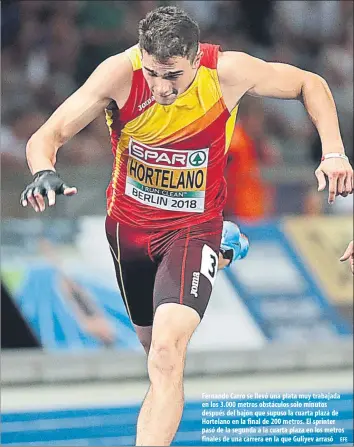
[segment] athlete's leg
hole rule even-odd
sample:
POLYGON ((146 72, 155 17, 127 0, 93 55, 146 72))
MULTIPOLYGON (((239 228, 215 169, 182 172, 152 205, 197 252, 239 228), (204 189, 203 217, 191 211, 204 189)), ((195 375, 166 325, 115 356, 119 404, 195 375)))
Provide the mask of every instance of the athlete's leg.
POLYGON ((126 225, 120 225, 107 216, 106 223, 106 233, 115 267, 118 285, 128 314, 136 331, 138 337, 146 353, 148 353, 151 341, 151 330, 153 318, 153 291, 157 266, 150 258, 146 250, 149 235, 145 235, 143 231, 132 228, 126 225))
MULTIPOLYGON (((247 237, 238 231, 238 226, 234 223, 224 221, 223 228, 223 232, 221 242, 222 251, 218 254, 218 271, 229 266, 231 262, 237 259, 241 259, 247 255, 249 245, 247 237), (225 227, 229 230, 230 225, 234 228, 234 231, 225 231, 225 227), (240 250, 242 253, 241 257, 239 254, 240 250)), ((148 354, 150 349, 152 332, 152 326, 145 327, 134 325, 135 330, 140 341, 146 353, 148 354)))
MULTIPOLYGON (((236 224, 229 222, 224 221, 223 228, 223 232, 222 236, 221 245, 224 249, 232 249, 233 251, 231 259, 233 260, 237 259, 234 252, 235 248, 234 245, 236 245, 237 251, 237 255, 239 250, 240 238, 244 238, 245 242, 249 243, 246 237, 242 235, 242 233, 236 231, 238 228, 236 224), (230 225, 235 228, 235 232, 228 231, 226 238, 225 226, 228 230, 230 225)), ((139 326, 134 324, 135 331, 147 355, 150 349, 152 333, 152 326, 139 326)), ((221 253, 219 253, 218 260, 218 269, 220 270, 229 265, 231 261, 229 256, 227 257, 221 253)), ((247 249, 245 254, 242 254, 242 258, 247 254, 248 248, 248 244, 247 249)))
POLYGON ((147 355, 148 353, 149 355, 150 345, 151 347, 152 333, 152 325, 148 326, 140 326, 133 324, 134 328, 139 339, 147 355))
POLYGON ((173 240, 164 253, 156 275, 154 295, 154 304, 155 312, 152 333, 152 342, 148 358, 148 369, 150 381, 150 387, 142 407, 138 421, 136 445, 166 446, 171 443, 178 428, 181 418, 184 400, 183 389, 183 376, 186 351, 189 340, 204 314, 210 297, 217 270, 218 257, 216 253, 220 245, 222 223, 220 218, 213 221, 187 229, 174 232, 173 240))
POLYGON ((183 375, 186 351, 189 340, 200 321, 200 317, 194 309, 174 303, 166 303, 159 306, 154 317, 151 348, 148 357, 148 371, 151 384, 141 409, 138 420, 136 446, 169 446, 176 433, 182 416, 184 400, 183 393, 183 375))

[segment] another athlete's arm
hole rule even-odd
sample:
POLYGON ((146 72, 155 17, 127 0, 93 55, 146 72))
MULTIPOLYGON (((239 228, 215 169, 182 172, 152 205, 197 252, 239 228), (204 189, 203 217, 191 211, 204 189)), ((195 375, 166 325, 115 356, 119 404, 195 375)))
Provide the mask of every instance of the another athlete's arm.
MULTIPOLYGON (((84 84, 66 100, 30 138, 26 147, 26 154, 29 167, 33 175, 42 171, 55 171, 56 156, 58 149, 97 117, 110 102, 118 87, 123 90, 130 81, 131 64, 123 53, 107 59, 99 65, 84 84)), ((36 211, 42 211, 46 208, 43 196, 47 191, 43 192, 43 187, 38 188, 37 182, 31 188, 27 188, 27 192, 20 200, 25 207, 29 201, 36 211)), ((48 176, 45 172, 48 195, 49 205, 53 205, 55 201, 55 191, 50 187, 53 183, 57 193, 63 193, 69 195, 76 192, 75 188, 67 188, 62 191, 57 185, 61 183, 57 181, 57 175, 48 176)))
POLYGON ((95 303, 88 292, 83 288, 65 275, 61 274, 59 283, 61 286, 62 296, 66 299, 68 304, 73 311, 79 323, 86 331, 106 344, 112 343, 116 337, 116 333, 113 327, 95 303))
MULTIPOLYGON (((284 99, 297 99, 302 102, 316 127, 321 138, 323 155, 333 153, 345 155, 344 147, 341 136, 335 104, 330 90, 325 80, 317 74, 302 70, 296 67, 281 63, 270 63, 239 52, 226 52, 221 54, 218 70, 221 84, 225 86, 227 92, 233 92, 238 100, 245 94, 256 96, 284 99)), ((323 190, 326 186, 325 174, 329 179, 329 202, 333 203, 336 195, 345 195, 353 193, 353 169, 346 158, 335 157, 323 160, 316 171, 316 176, 318 180, 318 189, 323 190)))
POLYGON ((343 255, 340 259, 341 262, 349 260, 351 270, 354 275, 354 244, 353 239, 349 244, 346 250, 343 255))

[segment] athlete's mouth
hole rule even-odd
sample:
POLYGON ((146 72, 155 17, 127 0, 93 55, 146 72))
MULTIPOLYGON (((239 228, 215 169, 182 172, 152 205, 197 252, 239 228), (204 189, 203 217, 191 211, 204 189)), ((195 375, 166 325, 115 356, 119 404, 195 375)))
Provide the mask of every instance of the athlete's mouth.
POLYGON ((155 96, 157 96, 161 98, 166 98, 177 95, 178 91, 174 89, 173 91, 166 95, 166 94, 163 95, 159 94, 155 94, 155 96))
POLYGON ((172 92, 173 93, 171 93, 167 95, 158 95, 160 94, 156 95, 154 96, 159 96, 161 98, 167 98, 176 94, 172 92))

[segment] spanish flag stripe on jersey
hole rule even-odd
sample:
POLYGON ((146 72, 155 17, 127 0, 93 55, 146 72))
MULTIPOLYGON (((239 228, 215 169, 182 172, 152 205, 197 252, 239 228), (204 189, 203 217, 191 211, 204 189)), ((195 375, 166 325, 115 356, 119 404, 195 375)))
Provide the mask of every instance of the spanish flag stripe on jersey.
POLYGON ((225 129, 226 133, 225 148, 225 153, 228 151, 230 146, 232 137, 234 130, 238 110, 238 106, 236 106, 232 111, 226 123, 225 129))
POLYGON ((171 106, 163 106, 156 103, 152 106, 146 109, 138 116, 125 125, 125 131, 128 133, 134 133, 137 139, 142 139, 148 144, 155 144, 159 141, 164 141, 179 133, 182 134, 188 132, 188 126, 200 119, 206 117, 206 124, 211 119, 217 117, 225 108, 219 91, 209 91, 209 85, 208 81, 210 76, 209 69, 201 67, 193 83, 190 87, 190 93, 193 93, 200 82, 203 87, 203 91, 197 93, 203 98, 199 105, 189 107, 186 103, 186 112, 177 113, 171 106))
MULTIPOLYGON (((220 115, 213 120, 209 120, 211 121, 201 129, 195 128, 195 133, 191 132, 187 134, 183 135, 183 137, 173 140, 173 147, 180 149, 187 149, 191 147, 206 147, 210 144, 209 135, 211 133, 220 133, 220 139, 219 144, 224 146, 225 138, 226 136, 224 126, 225 121, 228 116, 228 111, 224 110, 220 115)), ((160 144, 160 143, 156 146, 163 146, 168 147, 172 146, 172 145, 164 142, 160 144)), ((205 121, 204 124, 207 124, 205 121)))
POLYGON ((133 72, 142 68, 141 54, 140 49, 138 44, 136 44, 136 45, 132 47, 125 52, 127 56, 130 60, 132 64, 133 72))
POLYGON ((198 118, 193 122, 162 139, 157 142, 159 145, 164 144, 169 144, 173 142, 179 143, 178 142, 188 137, 191 137, 207 127, 219 117, 223 113, 225 109, 224 109, 221 101, 220 100, 214 104, 208 112, 198 118))

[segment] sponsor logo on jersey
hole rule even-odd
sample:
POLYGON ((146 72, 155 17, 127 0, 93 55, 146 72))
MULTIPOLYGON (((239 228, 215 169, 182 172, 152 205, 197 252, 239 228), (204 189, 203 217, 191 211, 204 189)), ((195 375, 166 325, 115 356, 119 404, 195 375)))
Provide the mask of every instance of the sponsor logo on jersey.
POLYGON ((190 150, 181 150, 151 147, 131 139, 129 143, 129 157, 127 165, 127 176, 125 193, 136 200, 147 205, 172 211, 203 212, 205 205, 205 195, 209 148, 190 150))
POLYGON ((138 108, 139 112, 142 111, 148 106, 154 102, 155 102, 155 100, 154 96, 151 96, 150 98, 145 101, 141 104, 138 105, 138 108))
POLYGON ((201 151, 199 151, 190 155, 189 158, 190 164, 193 166, 198 167, 204 164, 206 159, 206 155, 205 152, 201 151))
POLYGON ((183 169, 184 168, 202 168, 207 166, 208 156, 208 149, 194 150, 177 150, 161 148, 153 148, 131 139, 129 145, 129 154, 137 160, 145 162, 145 163, 153 166, 170 167, 183 169))

